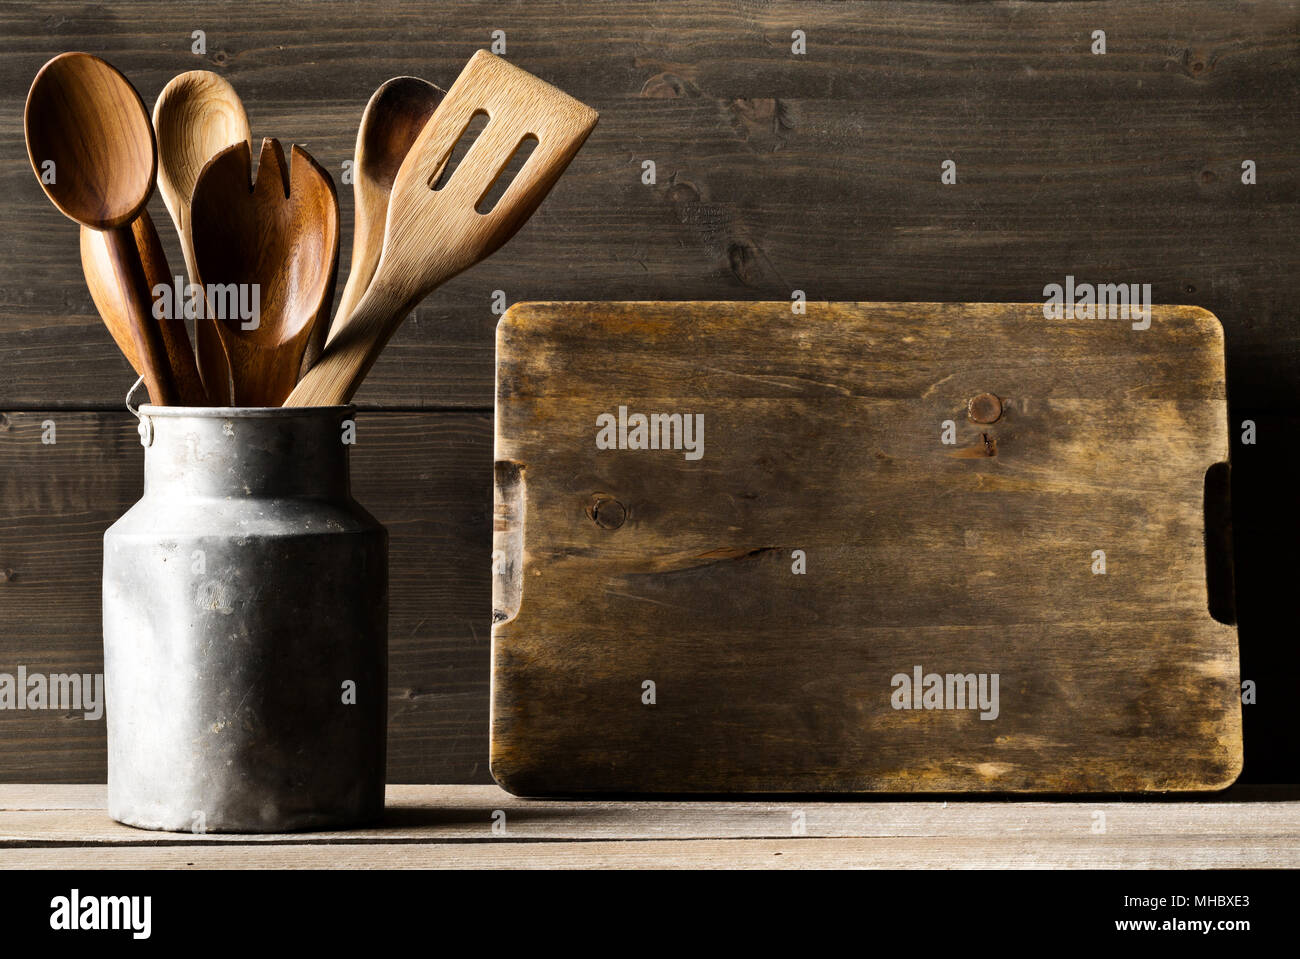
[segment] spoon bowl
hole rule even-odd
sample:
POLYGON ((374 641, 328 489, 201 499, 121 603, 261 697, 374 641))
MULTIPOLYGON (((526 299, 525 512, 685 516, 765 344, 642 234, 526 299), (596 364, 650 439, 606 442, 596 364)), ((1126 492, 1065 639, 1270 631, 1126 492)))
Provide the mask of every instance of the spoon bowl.
POLYGON ((446 94, 441 88, 416 77, 403 76, 390 79, 377 88, 367 104, 360 123, 355 149, 353 171, 355 222, 349 274, 335 314, 340 325, 348 318, 368 287, 380 258, 389 197, 401 163, 446 94))
MULTIPOLYGON (((164 88, 154 106, 153 123, 157 135, 159 159, 158 187, 178 234, 190 283, 199 283, 195 259, 190 207, 196 183, 205 164, 223 150, 236 143, 251 144, 250 126, 242 102, 229 81, 212 71, 194 70, 177 75, 164 88)), ((217 402, 231 403, 231 380, 230 361, 214 323, 202 318, 196 322, 195 341, 198 363, 205 386, 217 402)))
POLYGON ((112 277, 122 295, 127 324, 151 399, 159 406, 176 403, 178 395, 158 325, 152 319, 150 288, 132 227, 152 193, 156 171, 155 140, 147 111, 137 91, 119 71, 100 59, 83 53, 64 53, 47 62, 34 79, 25 104, 24 127, 29 159, 43 190, 58 209, 83 227, 102 231, 112 277))
POLYGON ((149 117, 139 94, 120 72, 104 61, 85 53, 71 52, 54 57, 41 68, 31 86, 26 103, 24 119, 28 156, 45 192, 56 208, 73 220, 94 229, 110 230, 132 223, 152 194, 156 169, 155 139, 149 117))

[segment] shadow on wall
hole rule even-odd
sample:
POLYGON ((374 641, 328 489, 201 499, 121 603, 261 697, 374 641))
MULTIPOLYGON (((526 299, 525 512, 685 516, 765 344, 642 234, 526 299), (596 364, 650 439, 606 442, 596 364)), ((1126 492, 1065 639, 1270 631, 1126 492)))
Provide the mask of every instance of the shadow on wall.
MULTIPOLYGON (((1297 494, 1297 479, 1300 475, 1300 414, 1283 415, 1276 410, 1252 410, 1233 402, 1234 362, 1229 346, 1230 435, 1232 443, 1232 530, 1235 564, 1236 608, 1243 682, 1253 683, 1243 707, 1245 766, 1241 779, 1243 783, 1296 783, 1300 769, 1295 741, 1300 722, 1300 643, 1296 620, 1300 605, 1300 498, 1297 494), (1251 444, 1247 420, 1253 422, 1255 433, 1251 444)), ((1235 372, 1246 376, 1237 363, 1235 372)))

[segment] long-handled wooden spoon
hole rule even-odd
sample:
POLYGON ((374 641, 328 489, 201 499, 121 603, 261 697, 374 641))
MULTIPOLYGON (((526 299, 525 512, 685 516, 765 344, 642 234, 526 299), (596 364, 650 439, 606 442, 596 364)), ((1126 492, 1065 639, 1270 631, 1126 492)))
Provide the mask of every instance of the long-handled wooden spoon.
POLYGON ((326 320, 337 262, 339 239, 338 204, 333 180, 303 149, 293 145, 288 168, 279 142, 269 138, 263 141, 256 182, 252 184, 250 151, 244 142, 227 148, 206 164, 196 183, 191 203, 195 260, 201 284, 210 292, 224 287, 224 303, 209 295, 209 308, 231 360, 235 406, 279 406, 297 382, 304 348, 314 326, 326 320), (245 307, 256 303, 256 315, 246 318, 230 305, 232 293, 245 307))
POLYGON ((403 76, 390 79, 377 88, 367 104, 359 126, 355 149, 353 171, 355 221, 349 273, 335 315, 340 324, 349 317, 370 283, 381 255, 389 197, 397 172, 411 147, 444 97, 445 91, 419 78, 403 76))
MULTIPOLYGON (((116 282, 109 250, 103 233, 83 226, 80 232, 80 246, 83 271, 93 300, 104 322, 121 350, 137 373, 142 374, 143 370, 136 350, 128 306, 123 290, 116 282)), ((209 401, 202 385, 186 329, 182 303, 173 304, 173 317, 158 320, 162 340, 182 406, 208 406, 209 401)), ((161 284, 171 290, 172 279, 161 242, 147 210, 142 210, 131 227, 147 283, 151 291, 161 284)))
POLYGON ((352 314, 335 327, 322 355, 285 402, 290 406, 335 405, 349 401, 386 343, 413 307, 438 285, 490 255, 515 234, 549 192, 599 119, 596 111, 520 69, 484 51, 477 52, 412 145, 395 178, 389 202, 383 250, 370 286, 352 314), (445 184, 433 189, 457 142, 478 113, 486 113, 489 121, 445 184), (494 206, 483 209, 492 188, 515 154, 530 138, 536 141, 533 151, 494 206))
MULTIPOLYGON (((228 146, 242 142, 251 146, 250 127, 242 102, 229 82, 212 71, 194 70, 175 76, 164 88, 154 106, 153 121, 157 136, 159 160, 158 187, 178 234, 190 283, 199 284, 195 260, 190 208, 194 187, 205 164, 228 146)), ((201 317, 195 323, 195 340, 202 379, 217 403, 232 403, 230 362, 215 324, 201 317)))
POLYGON ((100 59, 83 53, 64 53, 47 62, 36 75, 26 101, 24 123, 29 160, 48 197, 61 212, 83 226, 102 231, 114 278, 121 291, 141 371, 154 404, 169 405, 178 401, 158 326, 153 319, 149 291, 131 225, 145 206, 153 189, 156 169, 155 142, 149 116, 138 93, 120 72, 100 59))

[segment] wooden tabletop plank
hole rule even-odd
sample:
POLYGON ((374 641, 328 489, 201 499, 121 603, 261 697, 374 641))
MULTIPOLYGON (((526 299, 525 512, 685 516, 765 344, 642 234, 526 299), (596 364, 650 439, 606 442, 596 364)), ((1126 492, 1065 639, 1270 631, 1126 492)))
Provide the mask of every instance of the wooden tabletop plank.
POLYGON ((313 869, 334 868, 365 869, 505 868, 514 869, 682 869, 879 868, 946 869, 1048 868, 1233 869, 1286 868, 1300 867, 1300 846, 1256 838, 1167 838, 1131 840, 1103 837, 1016 838, 746 839, 615 841, 560 843, 517 842, 344 845, 229 845, 62 847, 0 849, 0 869, 313 869))
POLYGON ((914 843, 948 838, 958 843, 1040 842, 1048 846, 1072 843, 1158 845, 1217 845, 1240 851, 1265 849, 1272 860, 1294 857, 1300 864, 1300 800, 1245 802, 1133 802, 817 801, 810 799, 774 801, 537 801, 515 798, 495 786, 414 785, 389 787, 386 820, 377 827, 346 831, 248 835, 171 833, 136 829, 113 822, 103 810, 104 786, 0 786, 0 861, 16 849, 67 845, 89 847, 230 845, 249 846, 337 846, 415 844, 477 844, 750 840, 885 839, 914 843))
POLYGON ((106 784, 60 784, 56 785, 36 783, 0 783, 0 811, 39 810, 102 810, 106 808, 106 784))

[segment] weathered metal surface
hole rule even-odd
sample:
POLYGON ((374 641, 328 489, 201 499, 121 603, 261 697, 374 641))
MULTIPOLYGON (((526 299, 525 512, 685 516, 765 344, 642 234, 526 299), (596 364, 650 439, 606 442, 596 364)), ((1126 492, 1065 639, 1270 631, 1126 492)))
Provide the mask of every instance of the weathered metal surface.
POLYGON ((121 822, 146 828, 195 831, 253 832, 348 826, 375 819, 383 809, 386 716, 387 533, 350 495, 345 427, 353 412, 343 407, 305 409, 206 409, 144 406, 140 413, 153 434, 145 455, 145 495, 105 533, 103 603, 109 758, 109 813, 121 822))

